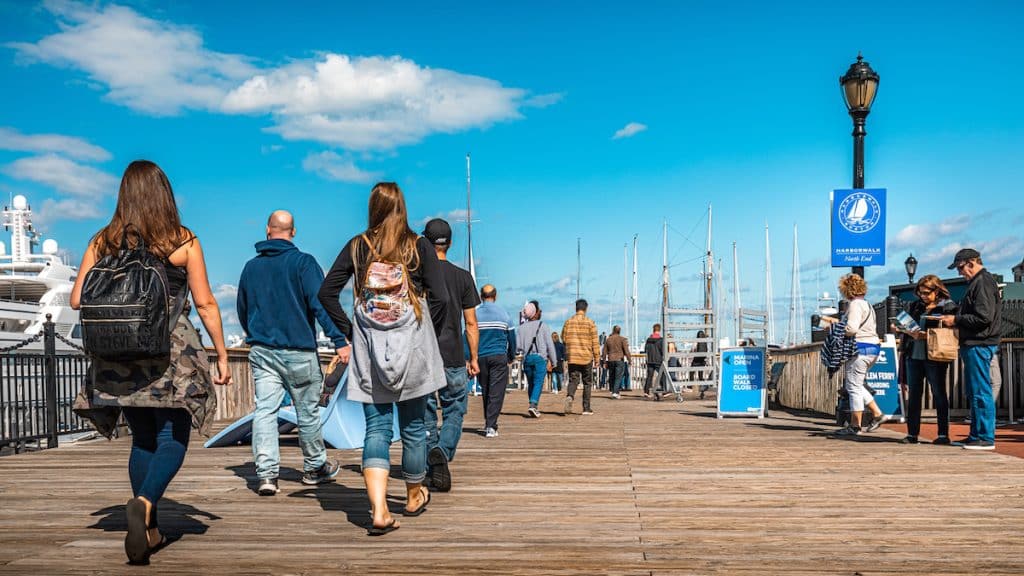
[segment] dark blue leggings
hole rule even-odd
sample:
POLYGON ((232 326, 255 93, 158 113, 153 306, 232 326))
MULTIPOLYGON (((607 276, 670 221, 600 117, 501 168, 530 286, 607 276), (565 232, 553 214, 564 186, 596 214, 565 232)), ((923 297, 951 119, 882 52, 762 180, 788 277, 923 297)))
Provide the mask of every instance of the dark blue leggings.
POLYGON ((191 425, 191 414, 184 409, 124 407, 123 411, 133 435, 133 441, 129 463, 129 474, 134 496, 146 498, 152 505, 150 528, 157 527, 157 505, 170 482, 182 466, 190 437, 191 425))

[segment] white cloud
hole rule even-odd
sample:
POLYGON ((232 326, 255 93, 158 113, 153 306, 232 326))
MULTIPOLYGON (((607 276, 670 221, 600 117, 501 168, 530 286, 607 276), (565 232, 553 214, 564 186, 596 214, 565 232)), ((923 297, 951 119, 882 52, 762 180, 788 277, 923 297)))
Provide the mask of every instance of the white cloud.
POLYGON ((421 141, 430 134, 456 132, 521 118, 520 108, 550 106, 562 98, 561 93, 530 96, 522 89, 505 87, 495 80, 422 65, 399 56, 352 57, 332 52, 270 68, 257 68, 254 58, 206 49, 201 35, 192 28, 148 18, 127 7, 111 5, 101 8, 72 1, 51 1, 45 6, 59 21, 60 31, 33 43, 8 43, 25 59, 84 70, 91 79, 107 87, 110 100, 149 114, 174 114, 188 108, 231 114, 270 114, 275 122, 268 130, 288 140, 315 141, 354 150, 387 150, 421 141))
POLYGON ((229 113, 272 113, 278 123, 269 130, 289 140, 312 140, 341 146, 353 150, 383 150, 418 142, 431 133, 451 133, 475 127, 486 127, 496 122, 521 117, 518 109, 523 103, 525 91, 506 87, 493 80, 446 70, 422 67, 412 61, 399 57, 357 57, 329 53, 314 61, 295 62, 254 76, 225 96, 223 110, 229 113))
POLYGON ((629 122, 627 125, 615 132, 612 139, 622 139, 631 137, 643 131, 647 130, 648 126, 644 124, 635 122, 629 122))
POLYGON ((38 224, 45 225, 60 220, 82 220, 98 218, 103 215, 98 201, 78 198, 67 198, 63 199, 44 199, 35 219, 38 224))
POLYGON ((468 215, 468 209, 452 209, 446 213, 439 213, 421 218, 418 222, 420 227, 424 226, 427 222, 436 218, 440 218, 446 220, 450 224, 465 223, 468 215))
POLYGON ((205 49, 201 35, 193 29, 144 17, 130 8, 114 5, 104 7, 68 1, 49 1, 43 5, 57 18, 60 31, 33 43, 8 43, 25 59, 81 69, 93 80, 107 86, 110 99, 133 109, 152 114, 175 114, 186 108, 217 109, 227 91, 255 72, 247 57, 205 49))
POLYGON ((947 236, 957 234, 966 230, 969 226, 972 220, 969 214, 961 214, 946 219, 938 223, 926 224, 913 224, 906 226, 898 232, 888 247, 892 250, 925 247, 931 245, 947 236))
POLYGON ((93 197, 111 195, 117 193, 119 180, 112 175, 92 167, 83 165, 55 154, 44 155, 21 158, 3 167, 3 171, 10 176, 19 179, 37 182, 51 187, 61 192, 83 197, 93 197))
POLYGON ((344 157, 332 151, 325 151, 320 153, 312 153, 303 160, 303 168, 324 178, 330 180, 355 183, 366 183, 381 179, 382 173, 362 170, 356 166, 351 158, 344 157))
POLYGON ((23 134, 13 128, 5 127, 0 127, 0 150, 5 150, 38 153, 55 152, 77 159, 91 161, 106 161, 111 159, 111 153, 80 138, 56 134, 23 134))

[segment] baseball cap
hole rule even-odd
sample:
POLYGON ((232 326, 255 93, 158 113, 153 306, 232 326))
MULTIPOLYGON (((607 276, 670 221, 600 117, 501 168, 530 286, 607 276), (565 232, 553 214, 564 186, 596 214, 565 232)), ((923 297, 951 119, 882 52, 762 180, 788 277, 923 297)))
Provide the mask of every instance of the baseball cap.
POLYGON ((951 270, 956 268, 960 263, 976 258, 980 258, 981 256, 979 252, 970 248, 964 248, 957 252, 952 263, 946 268, 951 270))
POLYGON ((426 223, 424 230, 422 235, 435 245, 447 245, 451 243, 452 231, 450 225, 444 219, 436 218, 426 223))

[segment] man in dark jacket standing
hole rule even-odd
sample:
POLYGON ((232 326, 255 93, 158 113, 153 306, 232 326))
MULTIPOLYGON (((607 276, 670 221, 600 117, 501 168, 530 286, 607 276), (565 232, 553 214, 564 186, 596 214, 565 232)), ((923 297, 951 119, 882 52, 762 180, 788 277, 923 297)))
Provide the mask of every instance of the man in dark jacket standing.
POLYGON ((291 395, 298 421, 299 442, 304 458, 303 484, 314 485, 329 481, 338 474, 339 463, 328 460, 321 432, 322 427, 318 405, 323 377, 319 362, 314 319, 318 321, 343 362, 348 362, 352 350, 346 338, 324 310, 317 297, 324 275, 314 257, 300 251, 291 241, 296 234, 291 213, 280 210, 271 214, 266 228, 267 240, 256 243, 258 255, 247 263, 240 278, 236 303, 240 323, 247 335, 246 341, 250 346, 249 359, 254 381, 256 407, 254 412, 252 444, 260 496, 271 496, 278 492, 279 455, 277 414, 286 390, 291 395))
POLYGON ((984 268, 980 253, 973 249, 966 248, 957 252, 953 262, 948 268, 957 270, 969 283, 957 315, 943 315, 941 321, 943 326, 957 328, 959 332, 960 354, 964 364, 964 381, 971 417, 969 437, 958 445, 970 450, 995 450, 995 420, 996 412, 992 386, 991 365, 1001 339, 1001 313, 1002 303, 998 285, 993 276, 984 268))
POLYGON ((644 397, 650 397, 654 383, 654 378, 660 369, 663 359, 663 339, 660 332, 661 328, 661 324, 654 324, 652 333, 646 341, 645 345, 646 363, 647 371, 644 386, 644 397))

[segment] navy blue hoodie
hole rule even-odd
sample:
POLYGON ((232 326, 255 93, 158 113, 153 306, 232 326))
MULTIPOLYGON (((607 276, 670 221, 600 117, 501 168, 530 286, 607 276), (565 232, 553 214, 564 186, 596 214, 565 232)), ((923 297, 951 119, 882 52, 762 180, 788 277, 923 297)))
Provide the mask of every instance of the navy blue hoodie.
POLYGON ((317 349, 314 319, 319 323, 336 348, 344 347, 347 343, 345 336, 335 325, 318 300, 317 295, 324 278, 323 272, 313 256, 302 252, 290 240, 273 239, 259 242, 255 246, 259 255, 247 262, 240 278, 236 303, 240 324, 247 334, 246 343, 286 349, 313 350, 317 349))

